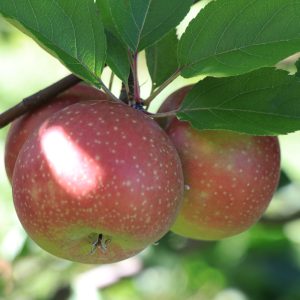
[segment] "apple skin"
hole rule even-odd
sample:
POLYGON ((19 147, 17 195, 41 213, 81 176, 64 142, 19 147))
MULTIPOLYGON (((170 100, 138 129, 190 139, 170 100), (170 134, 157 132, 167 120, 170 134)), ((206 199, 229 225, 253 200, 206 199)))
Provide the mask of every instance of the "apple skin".
MULTIPOLYGON (((235 235, 246 230, 260 218, 266 209, 278 184, 280 172, 280 149, 277 137, 263 137, 246 135, 222 130, 215 131, 211 130, 200 131, 192 127, 189 123, 173 118, 167 127, 166 131, 175 145, 181 159, 185 183, 184 202, 177 219, 171 230, 180 235, 190 238, 204 240, 216 240, 235 235)), ((179 93, 172 110, 178 107, 188 91, 184 89, 179 93)))
POLYGON ((82 263, 111 263, 133 256, 162 237, 169 229, 174 222, 183 199, 183 177, 180 159, 174 146, 166 134, 157 123, 143 113, 122 104, 102 100, 81 102, 70 106, 58 112, 43 123, 39 130, 29 137, 21 150, 17 160, 13 177, 13 192, 14 202, 18 217, 28 234, 36 243, 49 252, 59 257, 82 263), (101 235, 103 243, 97 243, 97 238, 101 235))
POLYGON ((13 122, 10 128, 6 139, 5 152, 5 163, 6 173, 9 180, 11 182, 15 163, 20 150, 27 139, 47 118, 56 112, 68 106, 77 102, 87 100, 106 99, 106 95, 102 92, 92 87, 82 83, 76 85, 54 98, 49 104, 37 109, 30 113, 22 116, 13 122))
POLYGON ((215 240, 235 235, 246 230, 260 218, 266 209, 274 193, 278 183, 280 171, 280 149, 277 137, 262 137, 245 135, 226 131, 199 131, 191 127, 188 123, 173 119, 167 130, 179 153, 182 162, 186 188, 184 195, 184 202, 177 219, 172 228, 173 232, 193 239, 210 240, 215 240))

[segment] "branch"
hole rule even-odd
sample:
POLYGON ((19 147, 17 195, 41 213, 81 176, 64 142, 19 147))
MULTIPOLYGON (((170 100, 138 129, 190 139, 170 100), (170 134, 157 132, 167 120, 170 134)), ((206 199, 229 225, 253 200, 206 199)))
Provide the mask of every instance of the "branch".
POLYGON ((40 91, 24 99, 18 104, 9 109, 1 114, 0 115, 0 130, 6 126, 13 121, 24 114, 33 110, 51 101, 55 97, 59 94, 73 86, 81 81, 81 79, 72 74, 68 76, 40 91))
POLYGON ((149 97, 149 98, 144 101, 144 105, 149 106, 152 101, 158 94, 164 90, 164 88, 165 88, 179 76, 181 72, 181 69, 177 69, 173 75, 169 78, 153 92, 149 97))

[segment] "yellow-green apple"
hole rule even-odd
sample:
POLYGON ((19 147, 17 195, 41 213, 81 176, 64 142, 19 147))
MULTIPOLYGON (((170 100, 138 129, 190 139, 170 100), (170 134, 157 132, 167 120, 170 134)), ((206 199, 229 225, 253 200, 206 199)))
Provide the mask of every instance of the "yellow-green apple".
MULTIPOLYGON (((276 188, 280 172, 280 149, 277 137, 253 136, 226 131, 200 131, 192 127, 189 123, 173 118, 167 127, 166 131, 176 147, 182 162, 185 183, 184 202, 177 219, 171 230, 176 233, 193 239, 214 240, 224 238, 243 232, 256 222, 262 215, 266 209, 276 188)), ((178 99, 172 100, 176 103, 175 109, 179 106, 188 90, 180 90, 178 99)))
POLYGON ((10 128, 6 139, 5 152, 5 166, 7 175, 10 182, 11 182, 14 167, 18 154, 24 143, 27 139, 40 125, 43 121, 56 112, 70 105, 80 101, 102 99, 106 99, 106 95, 102 92, 88 85, 80 83, 54 98, 50 103, 35 110, 19 118, 13 122, 10 128))
POLYGON ((14 202, 18 217, 31 238, 44 249, 57 256, 82 263, 109 263, 121 260, 136 254, 163 236, 174 222, 183 198, 183 177, 181 165, 176 149, 166 134, 156 122, 143 113, 131 108, 126 105, 105 100, 81 102, 70 106, 58 112, 44 122, 39 129, 27 139, 18 156, 12 181, 14 202))

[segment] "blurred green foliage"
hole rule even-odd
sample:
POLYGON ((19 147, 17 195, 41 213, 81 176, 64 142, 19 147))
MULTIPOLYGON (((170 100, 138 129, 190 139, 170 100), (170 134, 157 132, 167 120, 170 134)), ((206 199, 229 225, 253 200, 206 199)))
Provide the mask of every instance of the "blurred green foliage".
MULTIPOLYGON (((138 300, 142 299, 149 300, 243 300, 247 299, 264 300, 291 300, 300 299, 300 220, 284 221, 300 209, 300 145, 299 132, 281 138, 283 175, 280 186, 264 219, 250 230, 235 237, 216 242, 192 241, 169 233, 157 244, 150 247, 136 257, 125 262, 106 266, 90 266, 73 263, 53 257, 39 248, 26 236, 16 216, 13 206, 10 187, 5 174, 3 160, 6 129, 0 131, 0 153, 1 157, 0 170, 0 299, 17 300, 60 300, 64 299, 77 300, 138 300)), ((27 96, 55 81, 68 73, 60 64, 37 46, 32 41, 0 19, 0 111, 5 110, 27 96)))

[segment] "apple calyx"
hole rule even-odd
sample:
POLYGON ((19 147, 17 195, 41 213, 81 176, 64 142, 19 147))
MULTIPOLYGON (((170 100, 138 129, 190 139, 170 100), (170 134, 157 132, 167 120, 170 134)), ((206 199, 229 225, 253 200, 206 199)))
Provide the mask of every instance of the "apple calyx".
POLYGON ((109 236, 106 236, 101 233, 99 234, 98 234, 97 238, 92 244, 92 248, 90 254, 94 254, 96 252, 97 248, 101 250, 104 253, 106 253, 108 246, 108 245, 112 240, 113 239, 109 236))

